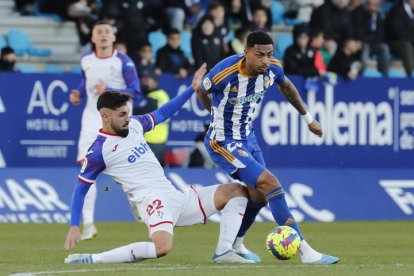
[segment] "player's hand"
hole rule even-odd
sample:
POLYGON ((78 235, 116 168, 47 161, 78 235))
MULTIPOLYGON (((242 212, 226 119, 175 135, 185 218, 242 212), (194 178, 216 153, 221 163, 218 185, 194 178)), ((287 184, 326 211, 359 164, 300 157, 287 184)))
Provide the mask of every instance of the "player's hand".
POLYGON ((81 101, 81 99, 80 92, 77 90, 72 90, 70 95, 69 100, 73 105, 79 105, 81 101))
POLYGON ((205 74, 207 70, 206 67, 207 67, 206 63, 203 63, 197 70, 194 75, 191 86, 196 91, 200 91, 201 89, 201 87, 202 79, 205 74))
POLYGON ((94 86, 94 91, 95 95, 100 95, 105 91, 106 85, 104 81, 100 80, 99 83, 94 86))
POLYGON ((64 247, 67 250, 69 250, 75 246, 75 244, 79 242, 81 237, 81 234, 79 226, 71 226, 67 235, 64 247))
POLYGON ((322 129, 319 122, 315 120, 313 120, 312 123, 308 124, 308 127, 310 131, 319 137, 322 137, 323 131, 322 133, 322 129))

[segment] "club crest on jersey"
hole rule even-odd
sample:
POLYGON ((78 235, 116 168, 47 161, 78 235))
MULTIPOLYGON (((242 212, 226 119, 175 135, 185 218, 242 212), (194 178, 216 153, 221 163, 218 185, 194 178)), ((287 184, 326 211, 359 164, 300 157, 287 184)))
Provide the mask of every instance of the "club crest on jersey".
POLYGON ((205 90, 209 90, 211 87, 211 82, 209 78, 207 76, 203 81, 203 85, 205 89, 205 90))
POLYGON ((267 89, 270 85, 270 80, 269 76, 265 76, 264 79, 264 89, 267 89))
POLYGON ((248 153, 242 150, 243 149, 239 149, 237 150, 239 154, 240 155, 244 157, 248 157, 248 153))

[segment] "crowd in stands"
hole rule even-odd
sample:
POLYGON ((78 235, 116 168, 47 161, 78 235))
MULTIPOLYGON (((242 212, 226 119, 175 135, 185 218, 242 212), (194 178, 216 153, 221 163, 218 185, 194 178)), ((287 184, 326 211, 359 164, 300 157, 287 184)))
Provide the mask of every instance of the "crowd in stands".
POLYGON ((261 30, 272 33, 272 27, 276 24, 292 25, 293 44, 288 47, 282 58, 286 74, 295 74, 311 77, 324 77, 329 72, 333 72, 341 76, 352 80, 357 78, 367 66, 376 62, 378 71, 383 76, 388 76, 391 59, 401 59, 406 76, 412 76, 414 69, 414 0, 397 0, 393 1, 381 0, 294 0, 290 1, 260 0, 133 0, 15 0, 16 10, 22 14, 30 14, 33 4, 44 13, 58 14, 62 20, 71 20, 76 22, 80 43, 87 48, 89 43, 92 24, 100 19, 108 19, 116 30, 118 43, 117 48, 126 52, 136 63, 140 74, 160 75, 165 72, 174 74, 180 78, 185 78, 202 63, 206 61, 209 68, 225 57, 243 51, 246 36, 250 30, 261 30), (152 46, 149 42, 149 33, 162 30, 166 37, 166 44, 150 57, 149 50, 152 46), (180 42, 184 34, 191 29, 191 44, 190 55, 182 49, 180 42))

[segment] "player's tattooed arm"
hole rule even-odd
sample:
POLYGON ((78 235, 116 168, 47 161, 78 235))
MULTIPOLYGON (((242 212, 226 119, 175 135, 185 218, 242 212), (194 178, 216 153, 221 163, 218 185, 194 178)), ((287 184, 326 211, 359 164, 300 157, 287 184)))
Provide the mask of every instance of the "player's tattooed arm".
POLYGON ((299 93, 293 83, 286 77, 285 78, 285 82, 278 87, 284 96, 289 102, 289 103, 293 105, 298 112, 302 115, 306 113, 307 111, 305 107, 305 105, 299 93))
MULTIPOLYGON (((307 112, 305 105, 299 93, 294 85, 289 79, 285 77, 285 82, 279 86, 280 91, 281 91, 284 96, 296 109, 302 115, 306 114, 307 112)), ((313 133, 319 137, 322 137, 323 133, 321 126, 318 121, 314 120, 312 122, 308 124, 308 129, 313 133)))

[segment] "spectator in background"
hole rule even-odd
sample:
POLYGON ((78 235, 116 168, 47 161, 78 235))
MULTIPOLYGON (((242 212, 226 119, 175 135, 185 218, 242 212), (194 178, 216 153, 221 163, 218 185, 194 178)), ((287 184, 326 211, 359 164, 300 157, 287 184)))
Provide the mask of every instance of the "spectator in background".
POLYGON ((228 51, 227 47, 228 41, 227 37, 228 33, 228 30, 225 18, 225 8, 223 4, 218 1, 214 1, 208 6, 207 15, 210 15, 213 20, 213 21, 215 28, 215 32, 222 42, 226 51, 227 53, 228 51))
POLYGON ((198 3, 199 5, 200 0, 185 1, 186 0, 164 0, 163 3, 166 19, 166 27, 176 29, 181 32, 184 28, 184 24, 187 17, 199 13, 199 8, 198 3))
POLYGON ((138 49, 138 53, 134 58, 135 65, 137 69, 139 76, 151 76, 155 75, 159 76, 160 72, 159 68, 157 71, 155 62, 152 57, 152 45, 148 42, 144 42, 138 49))
POLYGON ((319 29, 325 32, 329 32, 333 34, 335 41, 339 44, 346 39, 352 36, 353 32, 352 27, 352 19, 351 12, 348 10, 349 0, 333 0, 331 1, 327 1, 323 4, 314 10, 311 16, 310 27, 313 29, 319 29))
POLYGON ((250 6, 248 2, 248 0, 236 0, 224 1, 224 0, 221 2, 225 5, 226 11, 226 19, 228 24, 238 24, 244 26, 245 26, 249 25, 252 20, 252 14, 250 6))
POLYGON ((229 56, 232 55, 244 53, 244 49, 246 48, 247 42, 247 35, 248 35, 250 31, 248 28, 241 27, 236 30, 235 31, 235 37, 230 41, 228 46, 229 50, 229 56))
POLYGON ((321 48, 320 47, 320 52, 323 58, 323 62, 328 66, 337 49, 337 45, 336 41, 335 41, 332 33, 330 32, 324 32, 324 41, 321 48))
POLYGON ((128 52, 132 56, 136 54, 136 46, 147 41, 147 30, 149 25, 146 18, 150 15, 148 2, 150 0, 121 0, 119 6, 120 4, 120 22, 122 27, 120 37, 126 43, 128 52))
POLYGON ((310 46, 314 51, 314 65, 317 70, 319 74, 319 76, 323 77, 327 72, 327 68, 328 66, 324 61, 323 57, 321 53, 321 50, 325 41, 323 31, 319 30, 313 30, 311 33, 310 44, 309 42, 310 46))
POLYGON ((253 11, 257 9, 258 8, 264 8, 264 9, 266 13, 267 17, 266 28, 270 30, 272 26, 272 21, 271 2, 273 1, 269 0, 249 0, 251 9, 253 11))
POLYGON ((200 67, 204 62, 207 63, 207 68, 213 68, 216 63, 217 63, 226 56, 226 53, 220 36, 215 30, 214 20, 210 15, 204 16, 193 30, 192 33, 191 44, 192 52, 194 60, 194 64, 196 68, 200 67))
POLYGON ((95 0, 66 0, 68 3, 67 12, 69 19, 75 22, 81 46, 84 46, 90 43, 91 31, 94 24, 98 20, 98 15, 97 4, 95 0))
POLYGON ((15 68, 16 60, 16 56, 15 52, 11 47, 7 46, 1 49, 0 64, 0 71, 16 72, 17 71, 15 68))
POLYGON ((35 10, 34 5, 35 0, 14 0, 15 4, 15 11, 19 13, 21 14, 19 15, 33 15, 35 10))
POLYGON ((386 19, 386 27, 387 37, 392 53, 397 57, 402 60, 405 71, 408 77, 412 74, 414 69, 414 0, 403 0, 391 9, 386 19))
MULTIPOLYGON (((145 71, 140 74, 141 86, 143 92, 147 99, 147 104, 143 107, 134 108, 133 114, 139 115, 149 113, 155 110, 160 107, 166 103, 170 100, 168 93, 164 89, 159 88, 159 84, 158 79, 160 77, 153 72, 145 71)), ((150 131, 145 133, 144 136, 153 153, 160 163, 161 166, 164 166, 164 155, 168 138, 169 130, 169 120, 168 120, 160 124, 157 124, 154 129, 150 131)))
POLYGON ((362 69, 362 65, 357 56, 358 53, 361 49, 361 43, 353 39, 349 38, 344 41, 342 45, 336 52, 329 64, 328 70, 335 73, 340 76, 351 80, 355 80, 360 73, 362 69))
POLYGON ((120 41, 116 41, 114 45, 116 50, 117 50, 121 53, 125 55, 127 55, 128 52, 127 47, 125 43, 126 42, 120 41))
POLYGON ((374 54, 378 57, 378 64, 377 62, 378 71, 382 73, 385 77, 388 73, 390 54, 388 45, 385 42, 385 36, 384 21, 380 12, 379 11, 380 0, 366 0, 365 4, 359 7, 353 11, 353 21, 356 38, 362 41, 363 45, 362 58, 363 66, 364 68, 369 61, 371 56, 374 54))
POLYGON ((286 51, 283 59, 284 63, 284 73, 294 75, 299 75, 307 77, 311 77, 318 76, 318 71, 314 63, 315 55, 315 51, 309 44, 310 40, 309 31, 306 26, 302 25, 298 25, 294 27, 293 34, 294 41, 293 45, 289 46, 286 51))
POLYGON ((253 11, 252 16, 252 22, 250 26, 253 32, 254 31, 259 31, 270 32, 270 30, 268 26, 268 17, 267 10, 266 8, 262 6, 257 6, 253 11))
POLYGON ((195 142, 194 148, 192 149, 190 154, 187 160, 186 161, 185 167, 201 167, 206 168, 208 169, 217 167, 217 166, 211 159, 205 147, 204 142, 205 134, 206 136, 209 126, 208 122, 205 126, 205 130, 196 137, 195 142))
POLYGON ((157 52, 156 59, 156 66, 160 71, 162 73, 170 73, 175 74, 177 78, 186 78, 191 72, 191 65, 189 61, 185 56, 183 51, 180 48, 180 31, 176 29, 172 29, 167 32, 167 43, 164 47, 160 48, 157 52))
POLYGON ((291 13, 294 18, 297 18, 298 21, 305 24, 308 24, 310 20, 312 12, 315 9, 324 3, 324 0, 292 0, 294 1, 289 1, 289 4, 287 9, 289 13, 291 13))

